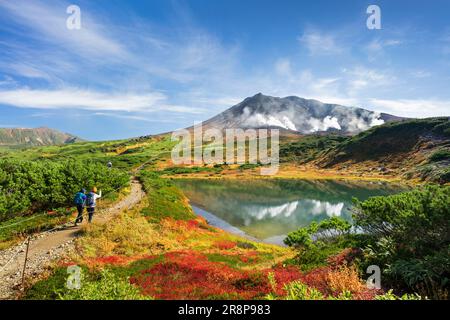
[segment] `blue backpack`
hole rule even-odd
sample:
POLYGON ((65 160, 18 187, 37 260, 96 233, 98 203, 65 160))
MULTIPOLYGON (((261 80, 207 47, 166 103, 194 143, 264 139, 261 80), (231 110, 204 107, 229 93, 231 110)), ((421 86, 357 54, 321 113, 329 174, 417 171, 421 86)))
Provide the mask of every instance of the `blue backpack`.
POLYGON ((95 202, 95 194, 92 192, 91 192, 86 195, 86 203, 87 207, 95 207, 96 203, 95 202))
POLYGON ((85 199, 85 195, 83 193, 79 192, 75 195, 74 202, 77 205, 84 205, 85 199))

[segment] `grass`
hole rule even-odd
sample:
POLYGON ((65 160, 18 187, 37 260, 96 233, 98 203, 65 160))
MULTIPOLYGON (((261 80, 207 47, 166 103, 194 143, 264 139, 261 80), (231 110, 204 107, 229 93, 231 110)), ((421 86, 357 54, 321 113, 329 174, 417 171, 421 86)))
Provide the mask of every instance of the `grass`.
POLYGON ((16 159, 38 161, 46 159, 50 159, 53 161, 59 161, 72 159, 81 160, 88 160, 105 164, 110 161, 112 162, 114 167, 125 170, 130 170, 157 157, 160 159, 171 154, 170 152, 175 143, 171 141, 169 136, 157 136, 153 137, 146 137, 114 141, 94 142, 80 142, 72 144, 60 146, 51 146, 37 147, 14 150, 4 148, 0 150, 0 154, 1 158, 16 159))
POLYGON ((191 208, 188 203, 188 201, 182 193, 170 180, 161 178, 159 174, 147 171, 140 172, 139 178, 142 182, 145 190, 147 192, 149 205, 142 210, 142 214, 150 218, 154 221, 157 221, 166 217, 170 217, 179 220, 184 220, 193 219, 195 216, 191 208))

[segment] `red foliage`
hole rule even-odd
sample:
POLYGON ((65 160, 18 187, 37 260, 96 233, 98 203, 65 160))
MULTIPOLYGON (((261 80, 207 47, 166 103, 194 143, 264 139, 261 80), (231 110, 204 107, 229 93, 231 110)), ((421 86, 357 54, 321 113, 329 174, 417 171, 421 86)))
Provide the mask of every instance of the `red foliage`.
POLYGON ((349 265, 358 257, 362 255, 362 253, 361 249, 355 248, 348 248, 343 250, 343 251, 336 255, 328 258, 328 264, 332 267, 337 267, 345 265, 349 265))
POLYGON ((236 247, 236 243, 232 241, 229 241, 226 240, 222 241, 217 241, 215 244, 216 247, 222 250, 226 250, 231 249, 235 247, 236 247))
POLYGON ((86 264, 89 265, 125 265, 136 259, 136 257, 114 256, 108 256, 104 257, 98 257, 86 260, 86 264))
POLYGON ((298 279, 301 274, 296 268, 277 268, 273 270, 255 271, 245 271, 232 268, 222 263, 208 261, 207 257, 195 251, 179 251, 166 254, 164 262, 159 263, 135 276, 130 279, 132 283, 141 287, 144 294, 151 295, 158 299, 205 299, 214 297, 232 299, 251 299, 261 297, 271 291, 267 276, 269 272, 274 272, 280 294, 285 283, 298 279))

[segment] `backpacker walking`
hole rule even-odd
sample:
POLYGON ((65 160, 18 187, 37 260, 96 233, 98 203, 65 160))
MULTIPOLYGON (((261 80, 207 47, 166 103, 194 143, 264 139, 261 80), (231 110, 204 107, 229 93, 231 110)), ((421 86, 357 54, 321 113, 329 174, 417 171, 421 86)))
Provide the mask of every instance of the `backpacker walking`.
POLYGON ((100 191, 98 195, 97 192, 97 188, 95 187, 93 187, 91 192, 89 192, 86 196, 86 205, 89 218, 88 219, 89 223, 91 223, 95 210, 96 204, 96 200, 102 196, 102 192, 100 191))
POLYGON ((82 189, 78 192, 77 192, 74 198, 74 204, 76 205, 78 213, 78 215, 75 221, 75 226, 83 221, 83 213, 86 202, 86 194, 85 196, 86 190, 84 189, 82 189))

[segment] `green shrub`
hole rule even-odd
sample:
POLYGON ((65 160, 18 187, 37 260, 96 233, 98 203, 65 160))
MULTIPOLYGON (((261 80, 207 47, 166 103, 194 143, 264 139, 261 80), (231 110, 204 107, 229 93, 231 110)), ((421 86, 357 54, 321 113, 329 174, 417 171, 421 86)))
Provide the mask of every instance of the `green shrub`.
POLYGON ((364 248, 365 254, 364 265, 372 264, 379 265, 383 270, 385 282, 398 287, 414 291, 421 290, 421 294, 435 299, 440 298, 448 292, 450 277, 450 187, 430 186, 401 194, 384 197, 373 197, 363 202, 355 201, 355 208, 354 219, 356 226, 370 237, 372 243, 364 248))
POLYGON ((421 296, 417 294, 405 294, 401 296, 398 296, 394 294, 392 289, 386 293, 382 295, 379 295, 375 296, 375 300, 422 300, 421 296))
POLYGON ((286 245, 296 248, 299 252, 294 261, 301 266, 302 270, 306 271, 318 266, 326 264, 327 258, 342 251, 345 248, 349 247, 357 236, 350 235, 350 231, 352 226, 349 222, 337 217, 332 218, 318 222, 312 222, 308 227, 304 227, 288 234, 284 241, 286 245))
POLYGON ((65 300, 141 300, 151 300, 153 298, 142 295, 139 290, 130 283, 128 278, 124 279, 119 277, 112 272, 105 269, 100 272, 97 278, 90 280, 82 279, 81 284, 81 288, 77 290, 75 289, 70 290, 66 288, 62 290, 58 291, 58 299, 65 300))
POLYGON ((104 194, 124 186, 129 182, 128 174, 116 169, 109 169, 103 165, 86 161, 75 161, 71 160, 58 162, 49 161, 0 160, 0 222, 19 216, 62 207, 72 206, 74 194, 82 188, 88 189, 96 185, 104 194))
POLYGON ((446 160, 450 159, 450 150, 439 150, 435 152, 429 157, 429 159, 431 162, 435 162, 439 161, 446 160))

